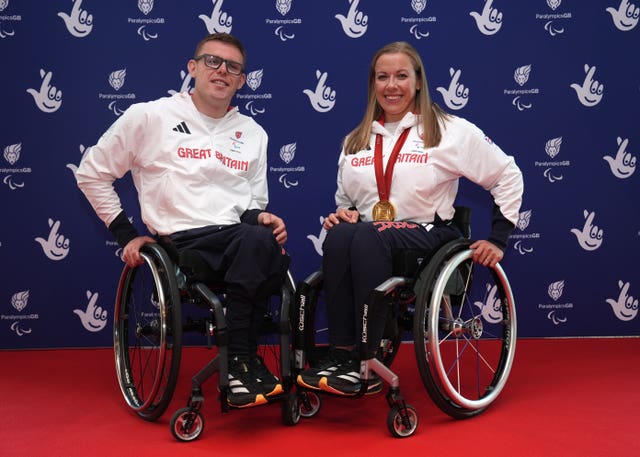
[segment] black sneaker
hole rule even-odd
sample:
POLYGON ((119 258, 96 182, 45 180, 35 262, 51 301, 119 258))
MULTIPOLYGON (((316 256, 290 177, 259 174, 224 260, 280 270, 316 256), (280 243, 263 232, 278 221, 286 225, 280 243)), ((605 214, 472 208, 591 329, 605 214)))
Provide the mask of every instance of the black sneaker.
POLYGON ((228 365, 229 389, 228 387, 227 401, 230 406, 242 408, 268 403, 263 393, 263 389, 257 379, 257 377, 251 368, 248 357, 244 356, 234 356, 229 358, 228 365))
MULTIPOLYGON (((320 389, 324 391, 339 395, 352 396, 358 394, 362 387, 360 375, 360 361, 355 359, 352 359, 340 364, 335 371, 321 380, 319 384, 320 389)), ((377 393, 382 390, 382 380, 376 373, 371 371, 365 395, 369 395, 377 393)))
POLYGON ((354 359, 350 359, 340 364, 333 370, 321 379, 319 383, 320 389, 334 394, 351 396, 357 394, 361 388, 360 376, 359 372, 360 366, 360 362, 354 359))
POLYGON ((256 377, 258 382, 261 387, 264 394, 267 397, 275 396, 284 392, 283 386, 278 378, 274 375, 271 372, 266 366, 261 356, 253 355, 250 359, 250 368, 252 372, 256 377))
POLYGON ((320 383, 338 370, 341 364, 351 360, 351 352, 346 350, 331 348, 328 353, 319 360, 318 363, 300 373, 297 378, 297 383, 304 387, 317 390, 323 390, 320 383))

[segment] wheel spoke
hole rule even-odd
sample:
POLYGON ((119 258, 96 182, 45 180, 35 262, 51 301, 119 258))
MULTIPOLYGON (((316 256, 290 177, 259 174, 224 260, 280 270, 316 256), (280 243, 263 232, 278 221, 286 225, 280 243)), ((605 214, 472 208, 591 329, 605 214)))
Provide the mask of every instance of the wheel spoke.
MULTIPOLYGON (((445 248, 435 253, 421 276, 421 289, 416 292, 416 314, 420 323, 414 325, 414 337, 416 341, 416 354, 424 384, 435 403, 445 412, 457 418, 468 417, 480 412, 493 402, 504 386, 511 368, 515 349, 515 310, 510 288, 501 267, 491 268, 472 263, 473 252, 469 249, 445 248)), ((466 248, 468 244, 458 241, 450 244, 466 248)))
POLYGON ((116 303, 117 324, 114 328, 114 347, 116 354, 116 368, 121 389, 127 403, 141 417, 148 420, 155 420, 163 413, 170 401, 177 380, 180 358, 181 344, 179 340, 180 334, 179 292, 170 262, 160 247, 149 248, 145 247, 140 251, 145 263, 135 268, 125 267, 121 276, 116 303))

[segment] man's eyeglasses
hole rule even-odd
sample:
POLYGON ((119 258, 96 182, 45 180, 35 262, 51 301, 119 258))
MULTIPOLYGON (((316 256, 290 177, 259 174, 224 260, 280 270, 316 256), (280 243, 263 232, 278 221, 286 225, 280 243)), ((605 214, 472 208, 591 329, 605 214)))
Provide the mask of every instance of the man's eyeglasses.
POLYGON ((207 67, 214 69, 219 69, 224 61, 228 73, 234 75, 240 75, 243 71, 243 66, 241 63, 230 60, 227 60, 215 55, 209 54, 204 54, 194 57, 194 60, 197 61, 202 59, 207 67))

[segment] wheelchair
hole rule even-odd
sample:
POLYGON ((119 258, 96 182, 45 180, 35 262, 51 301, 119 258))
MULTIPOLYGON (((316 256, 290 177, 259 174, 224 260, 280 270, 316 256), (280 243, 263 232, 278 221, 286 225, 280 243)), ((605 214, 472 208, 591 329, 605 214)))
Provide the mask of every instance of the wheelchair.
MULTIPOLYGON (((412 335, 416 361, 423 384, 432 400, 443 412, 456 419, 472 417, 486 410, 497 398, 506 384, 515 356, 517 329, 515 302, 506 274, 499 264, 492 268, 472 262, 470 208, 457 207, 453 221, 460 227, 463 237, 444 244, 427 260, 423 252, 410 250, 400 252, 394 257, 393 276, 381 284, 370 293, 363 307, 363 325, 360 353, 360 368, 361 388, 356 398, 366 394, 372 371, 390 386, 385 398, 390 408, 387 418, 387 427, 392 436, 399 438, 412 436, 419 425, 416 409, 407 404, 400 392, 398 377, 390 368, 405 335, 412 335), (380 341, 371 341, 374 330, 374 316, 386 316, 380 341)), ((295 296, 293 346, 295 372, 302 372, 324 345, 316 343, 320 337, 315 318, 318 303, 323 299, 321 271, 316 271, 297 285, 295 296)), ((312 414, 317 414, 322 402, 316 392, 303 392, 298 395, 304 400, 306 395, 313 398, 312 414)))
MULTIPOLYGON (((208 349, 212 349, 212 341, 217 347, 217 355, 192 377, 191 393, 186 406, 175 412, 170 421, 171 434, 179 441, 193 441, 201 435, 205 423, 201 410, 204 400, 202 384, 217 372, 219 396, 222 413, 233 407, 228 405, 227 327, 225 322, 223 273, 210 270, 193 251, 185 251, 181 254, 159 240, 158 243, 144 245, 140 252, 145 263, 133 269, 125 265, 120 277, 116 299, 113 331, 116 371, 121 391, 129 408, 144 420, 154 421, 164 414, 170 403, 177 383, 185 334, 189 332, 205 335, 208 349), (196 305, 193 309, 199 311, 200 316, 183 318, 183 304, 196 305)), ((261 333, 280 343, 272 346, 284 392, 267 398, 268 402, 282 401, 282 420, 287 425, 295 425, 300 419, 298 403, 290 392, 293 385, 290 340, 290 311, 295 285, 287 269, 283 285, 276 286, 273 292, 275 299, 270 298, 261 333)), ((260 337, 260 351, 265 350, 260 337)))

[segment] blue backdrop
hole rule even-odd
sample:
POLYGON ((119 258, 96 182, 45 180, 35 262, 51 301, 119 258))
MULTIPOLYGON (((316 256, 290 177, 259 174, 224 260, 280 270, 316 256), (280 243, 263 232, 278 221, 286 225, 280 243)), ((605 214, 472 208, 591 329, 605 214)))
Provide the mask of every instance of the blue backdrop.
MULTIPOLYGON (((248 48, 247 84, 234 99, 242 112, 252 116, 269 132, 270 209, 286 219, 294 279, 301 280, 321 264, 322 217, 334 209, 335 177, 341 138, 359 122, 365 106, 368 67, 373 53, 388 41, 409 40, 422 54, 433 99, 451 112, 474 122, 519 163, 525 178, 525 194, 519 222, 503 262, 515 293, 521 337, 640 335, 638 311, 640 241, 639 174, 636 170, 640 147, 640 45, 639 6, 627 0, 466 0, 462 1, 436 0, 194 0, 190 1, 0 0, 1 105, 0 138, 0 196, 2 204, 0 231, 0 348, 110 347, 114 297, 122 263, 118 247, 76 187, 74 173, 83 153, 129 105, 193 88, 185 66, 197 43, 207 32, 228 31, 239 37, 248 48)), ((460 203, 473 207, 473 236, 486 237, 489 227, 488 193, 463 182, 460 203)), ((127 210, 142 231, 129 179, 120 184, 127 210)))

